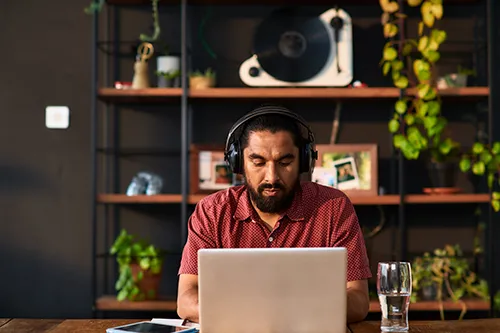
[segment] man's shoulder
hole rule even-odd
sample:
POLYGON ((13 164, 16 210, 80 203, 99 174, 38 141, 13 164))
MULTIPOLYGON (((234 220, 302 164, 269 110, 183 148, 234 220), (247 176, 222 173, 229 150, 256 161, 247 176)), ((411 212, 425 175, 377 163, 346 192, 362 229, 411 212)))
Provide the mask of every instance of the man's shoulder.
POLYGON ((214 193, 207 195, 198 202, 198 206, 205 208, 203 209, 216 208, 223 210, 230 206, 235 206, 246 189, 246 185, 237 185, 224 190, 220 190, 214 193))
POLYGON ((328 186, 309 181, 304 181, 306 182, 301 182, 301 187, 303 192, 303 196, 312 197, 319 200, 323 202, 332 200, 333 201, 346 201, 350 202, 349 198, 345 193, 338 189, 328 186))

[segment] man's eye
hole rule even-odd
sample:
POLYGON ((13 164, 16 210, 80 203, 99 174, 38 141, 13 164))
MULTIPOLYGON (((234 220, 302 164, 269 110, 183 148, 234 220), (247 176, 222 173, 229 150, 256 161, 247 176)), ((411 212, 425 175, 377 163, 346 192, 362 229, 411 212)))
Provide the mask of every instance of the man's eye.
POLYGON ((283 166, 287 166, 291 164, 291 161, 282 162, 284 161, 280 162, 280 165, 283 166))
POLYGON ((266 164, 263 162, 254 162, 254 165, 257 166, 263 166, 266 164))

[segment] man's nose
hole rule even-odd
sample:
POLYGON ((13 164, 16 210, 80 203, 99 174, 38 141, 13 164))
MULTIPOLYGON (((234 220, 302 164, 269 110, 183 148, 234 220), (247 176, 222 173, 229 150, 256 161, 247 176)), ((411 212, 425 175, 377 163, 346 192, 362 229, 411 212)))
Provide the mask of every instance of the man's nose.
POLYGON ((276 164, 273 162, 269 162, 271 163, 268 163, 266 171, 266 177, 265 181, 272 184, 279 180, 279 176, 277 172, 276 164))

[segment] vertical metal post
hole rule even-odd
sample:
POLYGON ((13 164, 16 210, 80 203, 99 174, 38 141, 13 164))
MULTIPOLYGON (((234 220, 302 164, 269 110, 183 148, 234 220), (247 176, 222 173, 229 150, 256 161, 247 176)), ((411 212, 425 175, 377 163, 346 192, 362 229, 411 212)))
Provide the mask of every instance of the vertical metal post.
POLYGON ((90 154, 91 174, 91 189, 90 193, 92 230, 92 288, 92 314, 95 318, 95 302, 97 294, 97 269, 96 265, 97 243, 97 217, 96 206, 97 184, 96 149, 97 135, 97 99, 98 69, 98 56, 97 52, 98 32, 98 12, 94 11, 92 15, 91 62, 91 94, 90 99, 91 103, 90 118, 90 146, 91 150, 90 154))
POLYGON ((188 140, 189 136, 188 129, 188 110, 187 99, 188 95, 187 78, 187 0, 181 0, 181 82, 182 87, 181 106, 181 192, 182 196, 181 211, 181 244, 185 243, 187 239, 187 216, 189 171, 188 168, 188 140))
MULTIPOLYGON (((405 189, 404 156, 401 151, 399 151, 398 158, 398 181, 399 197, 400 199, 398 209, 399 235, 400 247, 399 260, 403 261, 407 259, 407 236, 405 216, 405 189)), ((405 20, 401 17, 399 20, 399 33, 400 39, 405 39, 405 20)), ((404 4, 403 0, 398 0, 400 8, 404 8, 404 4)), ((399 46, 399 56, 402 57, 401 55, 403 46, 401 43, 399 46)), ((400 97, 403 97, 405 93, 404 90, 400 90, 400 97)), ((403 123, 403 118, 400 116, 400 122, 403 123)))
MULTIPOLYGON (((487 6, 486 10, 488 30, 488 75, 489 97, 488 105, 489 141, 490 147, 493 142, 500 140, 500 135, 495 132, 495 128, 500 128, 500 118, 496 112, 500 104, 499 97, 497 91, 500 84, 500 67, 496 67, 500 53, 498 42, 500 37, 498 19, 500 12, 498 4, 498 0, 487 0, 487 6)), ((498 283, 496 279, 497 274, 500 275, 500 268, 495 262, 500 256, 500 246, 496 245, 496 241, 500 235, 500 229, 498 226, 499 220, 498 213, 495 213, 490 205, 489 214, 489 218, 487 230, 487 262, 489 279, 490 305, 490 316, 495 318, 496 312, 494 309, 494 296, 498 288, 498 283)))

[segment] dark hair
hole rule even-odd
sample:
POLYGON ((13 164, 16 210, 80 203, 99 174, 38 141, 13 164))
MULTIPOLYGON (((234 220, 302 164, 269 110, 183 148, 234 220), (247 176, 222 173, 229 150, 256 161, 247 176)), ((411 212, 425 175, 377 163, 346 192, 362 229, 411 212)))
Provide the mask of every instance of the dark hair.
POLYGON ((275 114, 270 114, 266 115, 262 115, 252 119, 243 127, 240 139, 241 148, 242 150, 248 146, 249 133, 263 131, 270 131, 272 134, 280 131, 285 131, 290 133, 296 147, 299 148, 303 145, 304 139, 303 132, 301 129, 301 125, 289 117, 275 114))

